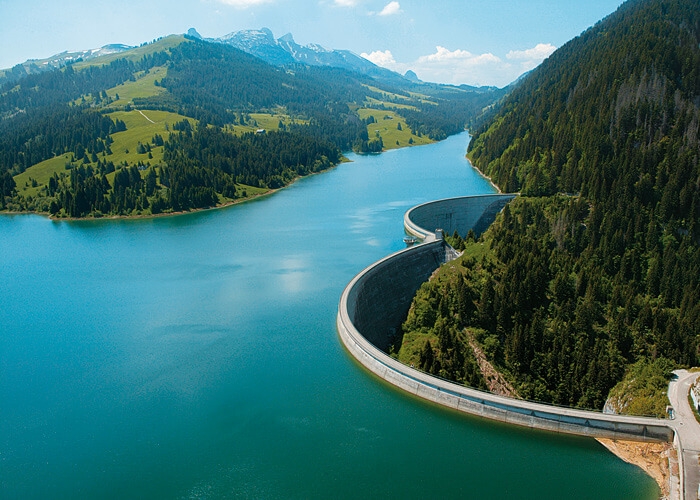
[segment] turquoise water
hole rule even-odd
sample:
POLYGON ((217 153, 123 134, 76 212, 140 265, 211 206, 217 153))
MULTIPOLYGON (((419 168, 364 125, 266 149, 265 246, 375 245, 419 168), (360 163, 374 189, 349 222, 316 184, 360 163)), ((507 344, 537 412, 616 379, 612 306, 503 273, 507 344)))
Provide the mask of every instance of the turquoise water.
POLYGON ((468 136, 463 134, 434 145, 388 152, 377 156, 359 156, 329 172, 304 179, 289 188, 261 200, 225 209, 160 219, 56 222, 32 215, 0 217, 0 472, 0 498, 581 498, 656 498, 656 484, 639 470, 614 457, 593 440, 523 430, 464 416, 415 400, 387 386, 359 367, 342 348, 335 329, 337 302, 344 286, 364 267, 403 246, 402 213, 411 206, 436 198, 493 192, 491 186, 471 169, 464 158, 468 136))

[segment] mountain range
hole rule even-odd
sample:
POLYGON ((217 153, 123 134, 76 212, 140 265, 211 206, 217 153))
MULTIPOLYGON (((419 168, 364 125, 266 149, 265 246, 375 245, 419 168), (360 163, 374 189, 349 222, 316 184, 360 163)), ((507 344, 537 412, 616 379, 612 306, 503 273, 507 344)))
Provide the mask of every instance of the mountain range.
POLYGON ((505 92, 493 88, 475 89, 425 83, 380 68, 351 52, 327 50, 317 45, 300 46, 289 34, 276 40, 269 30, 242 31, 217 39, 204 39, 192 28, 186 35, 171 35, 134 47, 111 45, 100 49, 60 54, 43 61, 31 61, 0 74, 0 210, 43 212, 59 217, 151 214, 215 206, 289 184, 295 177, 327 168, 338 162, 342 151, 374 153, 391 148, 423 144, 463 131, 466 125, 485 111, 505 92))
POLYGON ((87 61, 104 56, 121 53, 134 48, 134 47, 122 44, 109 44, 99 48, 74 51, 65 51, 43 59, 30 59, 11 68, 0 70, 0 83, 4 80, 15 80, 27 75, 39 73, 64 67, 67 65, 80 61, 87 61))
MULTIPOLYGON (((324 66, 340 68, 366 75, 383 80, 394 81, 400 77, 397 73, 378 66, 366 59, 348 50, 333 50, 327 49, 317 44, 301 45, 296 43, 291 32, 275 40, 272 31, 266 28, 258 30, 244 30, 231 33, 222 37, 208 40, 233 46, 259 58, 273 65, 280 66, 289 64, 300 63, 312 66, 324 66)), ((190 29, 186 35, 198 38, 202 38, 194 29, 190 29)))
MULTIPOLYGON (((281 66, 295 64, 340 68, 391 83, 405 83, 405 78, 397 73, 379 66, 349 50, 339 50, 327 49, 317 44, 301 45, 294 41, 293 35, 289 33, 279 38, 275 38, 271 30, 264 28, 257 30, 244 30, 233 32, 221 37, 213 38, 203 38, 195 28, 190 28, 184 36, 187 38, 228 45, 252 55, 274 66, 281 66)), ((89 61, 105 55, 118 54, 136 48, 122 44, 109 44, 100 48, 75 51, 66 51, 44 59, 32 59, 0 72, 0 76, 13 80, 28 74, 34 74, 57 68, 80 61, 89 61)), ((406 77, 413 82, 420 82, 412 71, 406 77)))

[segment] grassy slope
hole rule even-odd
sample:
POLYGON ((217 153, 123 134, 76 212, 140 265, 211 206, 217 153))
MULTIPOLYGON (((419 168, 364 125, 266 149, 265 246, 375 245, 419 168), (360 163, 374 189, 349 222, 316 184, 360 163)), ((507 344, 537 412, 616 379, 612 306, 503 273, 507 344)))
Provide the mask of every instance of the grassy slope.
POLYGON ((128 59, 135 62, 141 60, 143 56, 165 51, 177 46, 186 41, 184 35, 169 35, 158 40, 120 53, 110 54, 74 64, 73 69, 78 70, 85 67, 98 65, 98 66, 110 64, 112 62, 119 59, 128 59))
MULTIPOLYGON (((150 144, 154 135, 159 133, 166 141, 169 133, 168 129, 173 123, 187 119, 195 125, 196 121, 181 115, 164 111, 143 110, 145 111, 133 110, 128 112, 124 111, 117 111, 109 115, 113 118, 124 121, 127 127, 126 131, 113 134, 112 154, 105 156, 100 155, 100 159, 114 162, 117 167, 124 162, 131 164, 141 162, 155 166, 162 162, 163 154, 163 147, 151 147, 152 158, 148 159, 148 153, 140 154, 136 153, 138 143, 150 144)), ((65 165, 69 163, 71 154, 69 153, 45 161, 31 167, 15 178, 20 194, 35 197, 43 187, 47 185, 49 178, 56 172, 59 176, 66 171, 65 165), (37 180, 37 185, 32 187, 32 179, 37 180)), ((245 185, 237 185, 239 193, 245 192, 246 197, 253 197, 264 193, 268 190, 245 185)), ((112 182, 114 177, 114 173, 107 175, 108 181, 112 182)), ((221 202, 226 203, 232 200, 221 198, 221 202)), ((143 176, 147 171, 142 171, 143 176)))
POLYGON ((153 147, 151 151, 153 159, 149 160, 147 154, 137 154, 136 149, 139 142, 143 144, 151 143, 154 135, 159 133, 166 141, 169 133, 166 128, 176 122, 186 119, 196 126, 196 121, 178 114, 164 111, 144 110, 133 110, 128 112, 118 111, 109 115, 113 118, 124 121, 127 127, 126 131, 111 134, 114 141, 111 147, 113 154, 106 157, 117 165, 125 161, 131 164, 142 160, 145 164, 148 160, 153 165, 161 163, 163 155, 163 147, 153 147))
MULTIPOLYGON (((442 265, 431 279, 440 281, 447 280, 451 280, 452 274, 460 272, 465 273, 466 269, 461 263, 466 259, 471 259, 480 261, 483 259, 491 260, 495 259, 491 251, 491 241, 488 233, 484 233, 484 240, 467 244, 467 245, 461 257, 448 265, 442 265)), ((397 359, 404 364, 418 366, 420 356, 420 352, 424 345, 426 340, 430 341, 434 348, 438 341, 437 336, 432 333, 416 331, 412 331, 403 335, 401 346, 397 355, 397 359)))
POLYGON ((438 337, 431 333, 410 332, 404 335, 400 349, 397 358, 400 362, 408 366, 417 367, 420 365, 420 354, 425 344, 425 340, 429 340, 433 348, 436 348, 438 341, 438 337))
POLYGON ((426 137, 419 137, 411 133, 410 127, 406 124, 405 120, 393 111, 387 110, 379 110, 367 108, 360 108, 357 111, 361 119, 365 119, 370 116, 374 116, 375 122, 368 125, 368 135, 370 139, 374 138, 378 132, 381 137, 384 145, 384 149, 394 149, 411 145, 421 145, 434 142, 426 137), (403 130, 397 130, 399 122, 403 130), (409 144, 409 139, 413 139, 413 143, 409 144))
POLYGON ((155 81, 160 80, 166 76, 167 70, 165 67, 156 67, 151 69, 148 73, 140 72, 135 75, 136 81, 133 82, 129 81, 107 90, 106 92, 109 97, 115 100, 107 108, 114 109, 121 108, 132 102, 134 98, 143 98, 155 96, 163 92, 168 92, 164 88, 155 86, 155 81), (115 99, 118 94, 119 99, 115 99))
MULTIPOLYGON (((437 104, 437 103, 431 100, 427 95, 414 92, 410 92, 410 97, 383 90, 380 88, 368 85, 364 85, 365 87, 374 92, 381 94, 383 101, 378 101, 376 102, 381 102, 388 107, 401 108, 413 108, 415 107, 409 104, 411 99, 421 101, 422 103, 437 104)), ((375 99, 369 98, 372 100, 376 101, 375 99)))
POLYGON ((411 146, 428 144, 434 142, 426 137, 419 137, 412 134, 404 119, 392 110, 399 109, 416 109, 410 101, 417 99, 424 103, 434 103, 428 100, 426 96, 412 92, 410 97, 386 91, 380 88, 366 85, 367 88, 381 95, 382 101, 372 97, 368 97, 365 103, 365 107, 356 110, 361 119, 365 119, 372 115, 376 123, 369 124, 367 128, 370 140, 378 135, 382 138, 385 150, 411 146), (403 130, 397 130, 399 122, 403 130), (378 106, 384 109, 373 109, 378 106), (411 138, 413 143, 408 144, 411 138))
MULTIPOLYGON (((136 150, 139 142, 143 144, 148 144, 156 133, 167 139, 166 124, 172 124, 187 118, 178 114, 161 111, 142 111, 135 110, 128 112, 120 111, 109 114, 114 120, 119 119, 125 122, 128 130, 112 134, 114 142, 111 146, 113 154, 105 156, 99 155, 100 159, 113 162, 117 166, 125 161, 132 165, 141 161, 155 166, 162 161, 163 153, 163 147, 152 148, 151 153, 153 158, 149 159, 147 154, 137 154, 136 150)), ((69 153, 38 163, 15 177, 19 192, 23 195, 35 196, 40 188, 47 184, 50 177, 55 173, 60 174, 66 171, 65 165, 69 162, 71 154, 69 153), (30 179, 35 179, 39 185, 32 187, 30 179)), ((112 175, 108 177, 111 183, 112 175)))
POLYGON ((24 196, 36 196, 38 190, 47 184, 49 179, 55 173, 59 174, 66 171, 65 165, 70 161, 70 154, 65 154, 39 163, 29 168, 24 172, 14 177, 18 193, 24 196), (33 178, 38 184, 36 187, 32 187, 31 182, 33 178))
POLYGON ((225 127, 226 131, 239 135, 263 129, 267 131, 275 131, 279 130, 279 123, 281 120, 284 125, 289 125, 293 123, 305 125, 308 124, 308 120, 295 119, 288 115, 282 109, 277 112, 271 113, 249 113, 250 120, 247 125, 230 124, 225 127))
MULTIPOLYGON (((141 161, 156 165, 162 161, 163 147, 152 148, 152 159, 148 159, 148 154, 137 154, 136 149, 139 142, 143 144, 150 143, 153 136, 157 133, 167 139, 166 124, 172 124, 187 118, 178 114, 161 111, 147 111, 141 112, 134 110, 129 112, 117 111, 109 115, 113 120, 120 119, 128 125, 126 131, 113 134, 112 155, 100 156, 102 160, 111 161, 117 166, 125 161, 131 164, 141 161)), ((106 91, 108 96, 114 99, 118 93, 119 99, 106 106, 106 110, 119 109, 130 103, 134 98, 152 96, 166 90, 154 85, 155 79, 162 79, 166 74, 166 67, 155 67, 148 73, 141 72, 135 76, 136 80, 126 82, 106 91)), ((38 163, 15 177, 18 190, 23 196, 36 196, 39 190, 48 183, 49 178, 55 173, 60 174, 66 171, 65 165, 70 161, 70 153, 38 163), (31 179, 36 180, 37 186, 33 187, 31 179)), ((152 44, 134 49, 140 58, 145 54, 147 48, 152 54, 158 47, 173 46, 174 37, 168 37, 152 44)), ((105 58, 98 58, 93 61, 101 61, 105 58)), ((195 120, 189 119, 195 124, 195 120)))

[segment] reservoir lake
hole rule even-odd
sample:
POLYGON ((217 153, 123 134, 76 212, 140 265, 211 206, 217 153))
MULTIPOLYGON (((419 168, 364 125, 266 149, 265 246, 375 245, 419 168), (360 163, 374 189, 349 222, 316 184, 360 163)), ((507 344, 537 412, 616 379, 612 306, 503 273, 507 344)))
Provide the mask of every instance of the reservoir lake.
POLYGON ((365 266, 403 247, 403 213, 413 205, 439 198, 492 193, 493 188, 464 158, 470 135, 464 133, 432 145, 396 150, 370 156, 348 155, 351 161, 325 173, 308 177, 270 196, 227 208, 169 217, 127 220, 52 221, 36 214, 0 216, 0 499, 87 498, 228 498, 299 499, 310 498, 651 499, 660 496, 655 482, 636 467, 623 462, 593 440, 510 427, 442 409, 395 390, 360 367, 341 346, 334 323, 342 288, 365 266))

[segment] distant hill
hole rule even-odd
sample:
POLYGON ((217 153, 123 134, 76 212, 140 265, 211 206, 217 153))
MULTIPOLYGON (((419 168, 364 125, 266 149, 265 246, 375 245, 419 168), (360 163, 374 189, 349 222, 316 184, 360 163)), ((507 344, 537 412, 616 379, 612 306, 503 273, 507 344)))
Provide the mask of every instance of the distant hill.
MULTIPOLYGON (((279 66, 298 63, 313 66, 323 66, 339 68, 369 76, 388 82, 397 83, 405 82, 401 75, 376 65, 368 60, 348 50, 333 50, 327 49, 318 44, 300 45, 295 42, 292 34, 287 34, 277 39, 269 29, 263 27, 259 30, 243 30, 220 37, 204 39, 195 28, 190 28, 185 36, 193 39, 230 45, 254 56, 272 65, 279 66)), ((118 54, 136 48, 121 44, 109 44, 100 48, 61 53, 42 60, 29 60, 8 69, 0 70, 0 84, 5 79, 13 81, 23 76, 44 72, 78 62, 88 62, 109 54, 118 54)))
POLYGON ((466 244, 465 265, 455 274, 429 285, 422 295, 432 306, 432 314, 425 312, 423 302, 414 308, 422 315, 409 318, 408 331, 414 332, 427 328, 434 336, 422 355, 437 372, 456 365, 451 353, 470 352, 469 341, 477 340, 492 362, 511 380, 521 396, 561 404, 602 409, 609 392, 628 373, 648 373, 650 379, 635 382, 645 403, 630 405, 629 411, 663 412, 669 366, 698 366, 700 339, 700 6, 696 0, 629 0, 614 13, 568 43, 528 74, 475 134, 468 154, 473 163, 504 190, 524 195, 512 203, 485 236, 488 245, 466 244), (472 336, 462 337, 463 328, 472 328, 472 336))
POLYGON ((0 70, 0 82, 5 81, 15 81, 27 75, 40 73, 64 67, 68 64, 72 64, 79 61, 85 61, 111 54, 117 54, 133 48, 129 46, 121 44, 109 44, 97 49, 94 49, 71 52, 66 51, 55 55, 45 59, 32 59, 17 65, 10 69, 0 70))
POLYGON ((412 82, 397 75, 379 80, 369 75, 372 63, 340 51, 327 51, 316 46, 299 47, 290 36, 274 41, 269 31, 241 32, 216 41, 204 40, 193 29, 186 36, 174 35, 135 47, 114 47, 53 58, 38 71, 27 71, 23 65, 12 70, 12 77, 0 78, 0 210, 45 212, 57 216, 144 215, 208 207, 230 202, 286 185, 298 176, 326 169, 340 161, 342 151, 374 152, 439 140, 462 130, 503 94, 495 89, 461 89, 456 87, 412 82), (293 51, 298 59, 288 59, 293 51))

